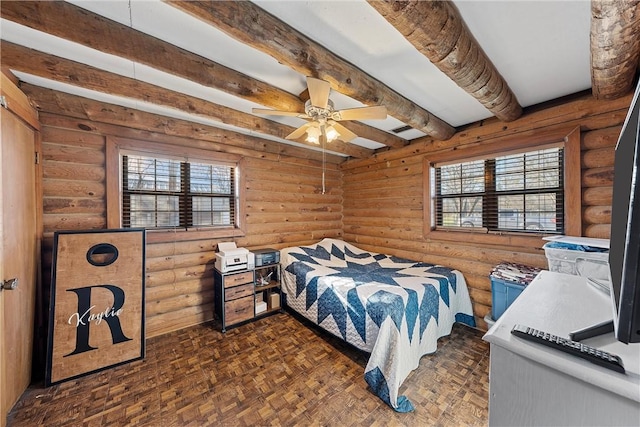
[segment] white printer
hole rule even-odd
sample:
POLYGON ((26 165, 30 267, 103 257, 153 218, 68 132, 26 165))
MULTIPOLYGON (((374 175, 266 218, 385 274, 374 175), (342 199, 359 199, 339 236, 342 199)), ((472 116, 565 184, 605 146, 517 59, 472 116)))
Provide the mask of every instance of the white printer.
POLYGON ((215 268, 220 272, 224 273, 241 270, 251 269, 255 268, 255 256, 245 248, 237 248, 235 242, 222 242, 218 244, 218 251, 215 255, 215 268))

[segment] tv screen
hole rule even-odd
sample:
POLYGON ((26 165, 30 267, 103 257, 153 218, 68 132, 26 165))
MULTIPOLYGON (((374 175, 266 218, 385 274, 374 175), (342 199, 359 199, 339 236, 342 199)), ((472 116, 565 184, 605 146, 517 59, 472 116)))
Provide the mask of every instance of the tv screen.
POLYGON ((619 341, 626 343, 635 343, 640 342, 640 195, 640 160, 639 156, 640 128, 640 83, 638 85, 616 146, 615 158, 609 261, 611 284, 611 294, 614 311, 614 326, 616 337, 619 341))

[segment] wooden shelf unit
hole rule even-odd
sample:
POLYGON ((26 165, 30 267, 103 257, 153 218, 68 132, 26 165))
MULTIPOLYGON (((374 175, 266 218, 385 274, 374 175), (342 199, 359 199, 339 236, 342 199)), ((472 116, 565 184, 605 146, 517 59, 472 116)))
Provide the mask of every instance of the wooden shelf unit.
POLYGON ((255 279, 255 286, 256 304, 260 301, 265 302, 267 307, 265 311, 256 314, 256 316, 260 316, 272 313, 281 310, 280 283, 280 264, 270 264, 267 265, 256 267, 254 271, 255 279), (268 284, 263 284, 261 279, 268 277, 268 284))
POLYGON ((221 324, 221 329, 224 333, 229 327, 241 324, 281 310, 280 295, 280 264, 271 264, 250 269, 223 273, 214 268, 214 311, 221 324), (258 312, 260 300, 267 304, 266 310, 258 312), (271 273, 268 284, 262 285, 261 279, 266 277, 271 273))

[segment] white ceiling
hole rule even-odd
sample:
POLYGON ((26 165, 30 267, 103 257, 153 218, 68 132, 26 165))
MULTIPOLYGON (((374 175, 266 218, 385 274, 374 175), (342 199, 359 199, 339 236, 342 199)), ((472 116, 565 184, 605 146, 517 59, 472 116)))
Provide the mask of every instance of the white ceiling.
MULTIPOLYGON (((526 107, 590 88, 590 4, 589 0, 557 1, 457 1, 455 3, 469 29, 514 92, 521 106, 526 107)), ((493 116, 477 100, 461 89, 440 71, 364 0, 334 1, 323 0, 305 1, 263 0, 254 3, 420 106, 454 126, 469 124, 493 116)), ((218 30, 167 4, 158 1, 113 0, 109 1, 71 1, 79 6, 195 53, 296 95, 306 88, 305 77, 265 54, 241 43, 218 30)), ((0 25, 1 39, 174 90, 249 113, 252 107, 262 106, 119 57, 103 53, 2 19, 0 25)), ((16 72, 20 79, 33 84, 111 103, 260 136, 265 136, 169 108, 91 91, 74 86, 16 72)), ((337 109, 361 106, 359 102, 333 91, 331 97, 337 109)), ((404 124, 391 117, 386 120, 364 121, 368 125, 387 131, 404 124)), ((370 148, 380 148, 381 144, 358 137, 353 143, 370 148)), ((302 119, 287 117, 277 120, 292 126, 303 125, 302 119)), ((398 135, 409 140, 425 135, 413 129, 398 135)), ((282 142, 291 143, 278 138, 270 138, 282 142)))

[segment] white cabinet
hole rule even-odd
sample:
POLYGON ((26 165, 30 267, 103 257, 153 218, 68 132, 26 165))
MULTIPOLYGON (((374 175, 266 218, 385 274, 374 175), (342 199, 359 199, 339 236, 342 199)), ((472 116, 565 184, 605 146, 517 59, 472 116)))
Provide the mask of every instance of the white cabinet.
POLYGON ((485 335, 484 339, 490 343, 490 386, 489 425, 494 426, 543 426, 578 425, 583 426, 640 425, 640 344, 626 345, 616 341, 612 333, 584 340, 584 344, 621 356, 627 374, 617 373, 560 351, 514 337, 510 332, 514 324, 521 324, 556 335, 568 338, 570 332, 610 319, 612 315, 610 297, 586 283, 585 278, 546 271, 542 271, 485 335))

